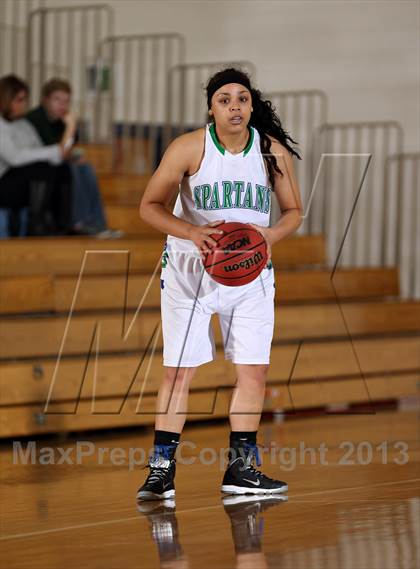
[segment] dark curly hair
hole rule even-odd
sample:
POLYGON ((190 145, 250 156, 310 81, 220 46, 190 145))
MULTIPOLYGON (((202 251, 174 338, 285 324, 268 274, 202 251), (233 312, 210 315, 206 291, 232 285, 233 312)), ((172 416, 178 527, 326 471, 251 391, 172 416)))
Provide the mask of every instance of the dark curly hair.
POLYGON ((15 75, 13 73, 0 78, 0 116, 7 120, 11 120, 10 109, 13 99, 22 91, 29 95, 29 87, 27 83, 15 75))
POLYGON ((224 84, 231 82, 239 82, 248 88, 251 94, 253 110, 250 119, 249 124, 256 128, 260 136, 260 146, 262 154, 267 165, 268 173, 271 186, 274 188, 275 171, 283 175, 283 173, 277 164, 274 156, 271 152, 271 143, 270 136, 277 140, 288 150, 290 154, 295 156, 301 161, 301 156, 291 147, 290 143, 297 144, 283 128, 281 122, 271 101, 263 99, 261 91, 252 87, 249 75, 245 72, 239 69, 233 67, 229 67, 215 73, 208 81, 206 88, 207 94, 207 104, 209 109, 211 105, 211 98, 214 92, 224 84))

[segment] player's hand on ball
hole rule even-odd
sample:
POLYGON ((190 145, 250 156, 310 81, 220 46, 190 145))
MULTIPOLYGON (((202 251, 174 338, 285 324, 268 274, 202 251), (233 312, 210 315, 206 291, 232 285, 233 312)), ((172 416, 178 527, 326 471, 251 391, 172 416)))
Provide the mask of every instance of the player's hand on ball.
POLYGON ((271 259, 271 247, 273 243, 273 240, 271 230, 269 227, 265 227, 250 223, 249 225, 262 234, 267 244, 267 253, 268 257, 267 260, 267 264, 271 259))
POLYGON ((225 220, 218 220, 204 225, 200 225, 198 226, 194 225, 191 227, 189 237, 200 250, 202 259, 204 259, 206 254, 210 253, 212 247, 218 244, 210 235, 216 233, 223 234, 223 231, 215 228, 219 225, 225 222, 225 220))

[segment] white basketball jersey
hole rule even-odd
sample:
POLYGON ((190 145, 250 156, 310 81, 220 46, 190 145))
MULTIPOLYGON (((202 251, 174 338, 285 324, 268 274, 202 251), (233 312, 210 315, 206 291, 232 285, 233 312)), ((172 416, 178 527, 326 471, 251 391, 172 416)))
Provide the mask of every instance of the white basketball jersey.
MULTIPOLYGON (((174 215, 195 225, 203 225, 217 220, 234 221, 269 226, 272 193, 260 147, 260 137, 256 128, 249 126, 249 142, 240 154, 232 154, 221 145, 217 138, 215 124, 206 124, 204 156, 198 171, 192 175, 183 178, 173 211, 174 215)), ((172 251, 189 251, 191 255, 200 257, 200 253, 192 241, 168 235, 167 244, 172 251)))

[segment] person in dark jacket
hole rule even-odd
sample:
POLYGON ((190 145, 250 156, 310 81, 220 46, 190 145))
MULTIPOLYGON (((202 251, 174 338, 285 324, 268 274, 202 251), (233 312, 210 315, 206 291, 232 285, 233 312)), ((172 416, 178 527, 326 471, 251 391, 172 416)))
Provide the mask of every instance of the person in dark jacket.
MULTIPOLYGON (((68 159, 73 179, 73 226, 82 232, 103 237, 117 237, 122 233, 108 229, 96 174, 93 168, 75 148, 68 159)), ((72 90, 70 84, 63 79, 52 78, 42 87, 41 104, 26 115, 26 119, 35 127, 39 136, 45 145, 55 144, 62 136, 65 127, 64 118, 70 111, 72 90)))
POLYGON ((63 164, 71 149, 74 140, 75 120, 71 114, 64 115, 63 126, 60 136, 53 143, 43 147, 34 129, 22 118, 26 112, 29 87, 23 80, 13 74, 0 78, 0 208, 9 210, 9 233, 12 237, 21 234, 20 221, 20 211, 27 207, 29 211, 27 234, 32 235, 66 234, 70 231, 71 197, 71 178, 69 170, 63 164))

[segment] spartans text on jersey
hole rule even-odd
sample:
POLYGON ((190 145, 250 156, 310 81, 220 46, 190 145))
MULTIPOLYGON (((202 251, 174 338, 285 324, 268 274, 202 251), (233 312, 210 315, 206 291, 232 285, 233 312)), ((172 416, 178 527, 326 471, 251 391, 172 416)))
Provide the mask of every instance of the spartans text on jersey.
POLYGON ((255 183, 255 191, 251 182, 246 183, 243 181, 222 181, 219 188, 219 181, 212 184, 203 184, 194 187, 194 201, 197 209, 208 210, 236 208, 247 209, 252 209, 264 213, 270 212, 271 192, 271 188, 255 183))

